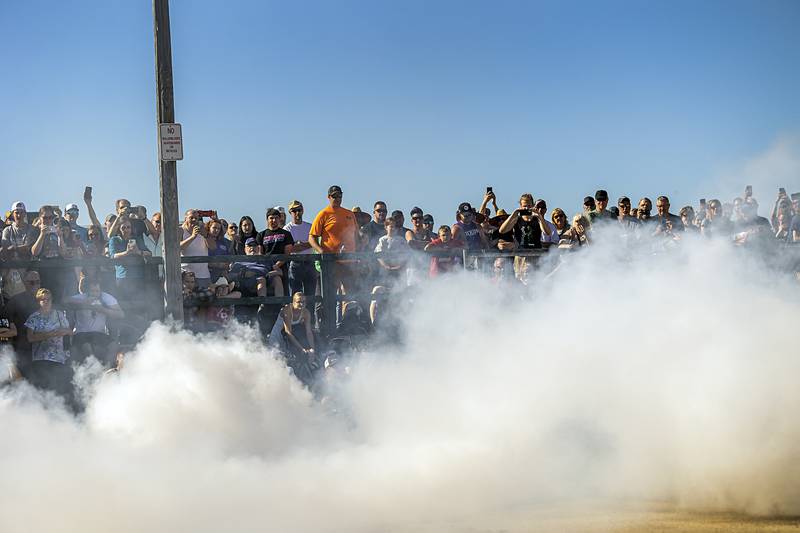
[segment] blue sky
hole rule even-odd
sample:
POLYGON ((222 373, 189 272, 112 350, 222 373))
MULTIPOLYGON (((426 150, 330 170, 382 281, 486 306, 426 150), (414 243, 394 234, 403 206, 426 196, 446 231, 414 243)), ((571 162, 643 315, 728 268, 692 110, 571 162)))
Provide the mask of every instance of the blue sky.
MULTIPOLYGON (((448 224, 459 201, 478 203, 487 184, 493 186, 503 207, 509 208, 527 190, 570 212, 578 211, 582 197, 601 186, 615 197, 669 194, 675 206, 717 195, 721 175, 738 191, 748 178, 736 173, 781 139, 800 134, 800 1, 455 2, 303 1, 299 2, 174 0, 171 5, 177 120, 183 124, 185 160, 177 164, 181 207, 216 208, 229 219, 246 213, 261 221, 266 207, 300 198, 311 212, 323 206, 326 187, 335 182, 345 189, 345 205, 368 207, 378 198, 406 211, 416 204, 448 224)), ((20 198, 31 206, 80 200, 84 184, 93 185, 99 215, 112 211, 113 198, 124 197, 158 210, 152 3, 129 0, 0 2, 0 54, 4 71, 0 94, 0 171, 3 207, 20 198)), ((800 190, 800 176, 792 183, 763 183, 800 190)))

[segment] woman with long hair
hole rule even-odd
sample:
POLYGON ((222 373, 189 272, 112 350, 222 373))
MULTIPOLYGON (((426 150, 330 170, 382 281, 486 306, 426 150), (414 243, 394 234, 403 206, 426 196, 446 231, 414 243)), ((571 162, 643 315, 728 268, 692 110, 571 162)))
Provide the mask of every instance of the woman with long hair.
MULTIPOLYGON (((230 255, 233 244, 225 236, 221 222, 215 219, 211 219, 206 224, 206 239, 209 256, 230 255)), ((216 280, 227 272, 229 267, 228 263, 219 263, 209 262, 210 279, 216 280)))
POLYGON ((239 224, 237 236, 237 241, 235 244, 235 255, 245 255, 245 248, 244 244, 248 238, 258 239, 258 233, 252 218, 246 215, 241 217, 239 224))
POLYGON ((291 304, 287 304, 281 311, 279 320, 282 320, 283 326, 281 333, 285 343, 288 356, 288 363, 300 381, 310 386, 313 380, 314 371, 318 366, 315 350, 315 341, 312 328, 310 311, 306 307, 306 296, 301 292, 297 292, 293 295, 291 304))
POLYGON ((560 239, 564 239, 566 234, 571 228, 566 215, 564 211, 560 208, 555 208, 551 213, 551 222, 555 225, 558 235, 560 239))

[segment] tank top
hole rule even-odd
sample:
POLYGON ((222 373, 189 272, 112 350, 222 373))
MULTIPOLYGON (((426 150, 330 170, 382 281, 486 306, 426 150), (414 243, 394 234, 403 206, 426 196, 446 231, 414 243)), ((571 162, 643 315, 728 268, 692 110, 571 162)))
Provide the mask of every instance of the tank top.
POLYGON ((291 325, 294 326, 301 324, 303 320, 303 314, 301 311, 297 320, 295 320, 294 315, 294 313, 291 307, 289 307, 288 311, 291 321, 291 325))

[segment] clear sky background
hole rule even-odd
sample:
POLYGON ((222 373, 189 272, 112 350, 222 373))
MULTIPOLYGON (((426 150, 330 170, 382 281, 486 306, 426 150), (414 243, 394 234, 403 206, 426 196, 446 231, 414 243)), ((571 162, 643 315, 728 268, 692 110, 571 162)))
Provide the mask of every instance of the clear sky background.
MULTIPOLYGON (((582 197, 602 186, 613 197, 670 194, 675 208, 703 197, 731 195, 753 181, 762 205, 774 199, 777 185, 800 191, 800 1, 449 1, 248 1, 172 0, 171 5, 176 116, 183 125, 185 160, 178 163, 180 208, 216 209, 228 219, 250 213, 262 228, 264 208, 299 198, 311 212, 323 206, 328 185, 343 186, 346 206, 370 207, 376 198, 407 212, 414 204, 449 224, 459 201, 478 203, 487 184, 493 186, 506 210, 527 190, 572 213, 579 210, 582 197)), ((157 211, 158 192, 152 4, 145 0, 0 1, 0 170, 2 207, 21 199, 32 209, 43 203, 80 202, 84 184, 93 185, 99 216, 109 213, 117 196, 157 211)))

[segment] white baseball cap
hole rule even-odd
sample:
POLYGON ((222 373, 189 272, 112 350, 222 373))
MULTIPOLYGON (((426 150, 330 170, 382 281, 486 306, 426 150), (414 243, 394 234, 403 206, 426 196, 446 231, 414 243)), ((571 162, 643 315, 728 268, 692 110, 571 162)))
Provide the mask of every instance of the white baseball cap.
POLYGON ((65 212, 73 211, 79 211, 79 209, 78 205, 74 203, 69 203, 71 204, 67 204, 65 208, 65 212))
POLYGON ((20 210, 27 211, 24 203, 20 201, 18 201, 13 203, 11 207, 11 211, 20 210))

